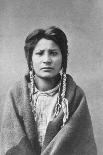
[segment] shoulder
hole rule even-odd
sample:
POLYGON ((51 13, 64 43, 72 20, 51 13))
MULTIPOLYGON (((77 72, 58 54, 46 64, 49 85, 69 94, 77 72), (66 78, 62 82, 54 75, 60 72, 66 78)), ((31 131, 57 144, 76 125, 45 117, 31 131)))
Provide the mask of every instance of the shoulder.
POLYGON ((86 97, 84 90, 80 87, 81 86, 76 85, 76 95, 82 98, 82 97, 86 97))
POLYGON ((79 86, 78 86, 71 75, 67 74, 67 91, 69 91, 69 94, 72 90, 72 94, 73 93, 77 96, 79 97, 82 96, 80 97, 85 96, 85 93, 83 89, 79 86))
POLYGON ((14 96, 17 95, 19 96, 22 92, 23 88, 23 83, 20 79, 20 81, 17 81, 11 86, 10 87, 8 90, 8 94, 9 93, 14 96))
POLYGON ((70 110, 71 114, 72 115, 81 104, 82 102, 82 105, 86 104, 86 99, 84 91, 81 87, 76 84, 76 83, 70 75, 67 75, 67 88, 66 97, 68 100, 70 110))
POLYGON ((15 82, 8 90, 7 97, 13 98, 12 99, 13 101, 17 101, 21 99, 22 98, 23 98, 25 90, 26 91, 28 83, 27 82, 26 78, 25 77, 21 79, 20 80, 15 82))
POLYGON ((27 94, 28 95, 27 93, 26 93, 28 89, 28 84, 25 78, 25 77, 20 80, 16 82, 9 88, 7 93, 6 96, 4 106, 4 113, 8 111, 9 114, 13 112, 13 110, 15 111, 20 115, 22 115, 24 104, 28 98, 27 94))

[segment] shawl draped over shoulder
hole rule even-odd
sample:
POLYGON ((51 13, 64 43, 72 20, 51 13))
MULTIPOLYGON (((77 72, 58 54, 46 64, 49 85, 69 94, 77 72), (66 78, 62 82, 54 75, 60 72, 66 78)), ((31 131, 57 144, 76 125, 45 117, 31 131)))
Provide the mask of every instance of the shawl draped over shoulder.
POLYGON ((70 75, 67 75, 67 84, 66 99, 68 100, 69 116, 67 121, 65 125, 62 127, 63 121, 63 116, 64 114, 62 108, 61 110, 57 117, 50 121, 47 127, 45 137, 42 148, 40 146, 38 140, 38 136, 37 131, 36 124, 30 103, 29 91, 28 84, 26 77, 21 81, 17 82, 8 92, 4 108, 1 125, 0 140, 0 155, 97 155, 96 145, 95 143, 92 126, 91 119, 87 104, 85 95, 82 89, 78 86, 77 86, 70 75))

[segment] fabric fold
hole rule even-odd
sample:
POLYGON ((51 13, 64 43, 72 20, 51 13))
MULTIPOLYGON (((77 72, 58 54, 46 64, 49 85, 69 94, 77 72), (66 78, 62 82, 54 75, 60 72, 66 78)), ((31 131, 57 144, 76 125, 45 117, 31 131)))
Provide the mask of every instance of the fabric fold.
POLYGON ((30 100, 28 82, 26 78, 21 81, 22 82, 17 82, 15 86, 9 90, 5 104, 3 118, 1 125, 0 140, 0 155, 97 155, 96 145, 95 142, 93 133, 93 129, 90 115, 87 104, 86 98, 84 93, 81 88, 78 87, 70 75, 67 75, 67 85, 66 98, 68 101, 69 114, 70 114, 66 123, 64 126, 62 126, 63 122, 63 118, 64 114, 62 109, 58 116, 48 123, 48 125, 46 131, 43 147, 41 148, 38 141, 38 135, 36 123, 33 116, 32 109, 30 104, 30 100))

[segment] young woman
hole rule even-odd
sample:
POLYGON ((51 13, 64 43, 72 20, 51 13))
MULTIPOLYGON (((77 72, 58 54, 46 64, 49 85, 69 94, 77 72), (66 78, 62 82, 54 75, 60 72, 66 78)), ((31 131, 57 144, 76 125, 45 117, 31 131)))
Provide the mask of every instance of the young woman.
POLYGON ((46 29, 38 29, 29 34, 25 42, 25 53, 29 70, 28 74, 25 77, 22 81, 16 83, 14 87, 10 89, 8 96, 6 101, 1 130, 1 155, 96 155, 96 145, 94 139, 92 125, 90 116, 87 104, 85 95, 82 89, 78 86, 76 84, 71 76, 66 74, 67 62, 68 50, 67 39, 65 34, 60 28, 52 26, 46 29))

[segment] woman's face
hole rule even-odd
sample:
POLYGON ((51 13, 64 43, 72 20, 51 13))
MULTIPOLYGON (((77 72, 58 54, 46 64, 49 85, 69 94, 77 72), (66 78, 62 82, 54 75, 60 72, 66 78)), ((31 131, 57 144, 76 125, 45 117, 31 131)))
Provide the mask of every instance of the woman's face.
POLYGON ((62 56, 61 51, 59 47, 54 41, 45 39, 46 38, 42 38, 42 39, 38 41, 37 45, 35 47, 35 49, 34 49, 32 58, 34 70, 35 71, 35 75, 39 77, 40 78, 52 78, 54 77, 60 72, 62 63, 62 56))

